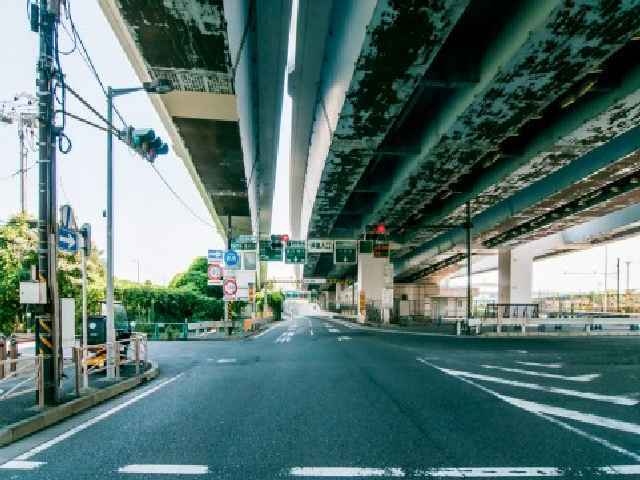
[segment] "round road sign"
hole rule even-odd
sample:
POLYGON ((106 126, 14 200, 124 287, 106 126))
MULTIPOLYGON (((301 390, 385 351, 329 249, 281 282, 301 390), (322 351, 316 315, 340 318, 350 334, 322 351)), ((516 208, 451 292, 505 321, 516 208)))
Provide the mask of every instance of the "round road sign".
POLYGON ((228 266, 235 266, 237 265, 239 261, 239 257, 237 252, 233 250, 229 250, 225 252, 224 257, 225 264, 228 266))
POLYGON ((212 263, 208 265, 208 280, 211 281, 218 281, 222 280, 223 274, 222 268, 220 264, 216 263, 212 263))
POLYGON ((225 295, 229 296, 233 296, 236 294, 237 290, 237 284, 235 278, 229 278, 224 281, 223 286, 223 291, 225 295))

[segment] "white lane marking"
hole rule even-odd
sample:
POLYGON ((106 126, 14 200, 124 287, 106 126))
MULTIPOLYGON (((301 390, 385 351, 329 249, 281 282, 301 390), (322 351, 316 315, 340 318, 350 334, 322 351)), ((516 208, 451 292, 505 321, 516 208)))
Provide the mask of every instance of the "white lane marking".
POLYGON ((403 469, 398 468, 377 468, 355 467, 295 467, 290 469, 289 474, 293 476, 314 477, 401 477, 405 476, 403 469))
POLYGON ((296 334, 295 333, 294 331, 284 331, 275 341, 275 343, 286 343, 290 342, 292 337, 296 334))
POLYGON ((331 333, 340 333, 340 329, 330 328, 327 330, 331 333))
POLYGON ((183 372, 150 388, 130 399, 75 427, 57 436, 52 439, 41 444, 14 458, 14 460, 27 460, 41 452, 59 443, 76 434, 105 419, 150 395, 181 377, 183 372))
POLYGON ((269 332, 273 329, 274 329, 281 326, 282 325, 273 325, 256 335, 250 338, 254 339, 259 338, 269 332))
POLYGON ((324 327, 328 328, 332 326, 328 323, 324 323, 324 325, 323 323, 324 327))
MULTIPOLYGON (((607 417, 597 415, 539 403, 504 395, 463 377, 456 377, 463 381, 472 385, 512 405, 535 414, 549 415, 568 419, 601 427, 633 434, 640 435, 640 425, 607 417)), ((438 370, 444 373, 448 373, 445 369, 429 362, 421 358, 417 358, 417 360, 438 370)))
MULTIPOLYGON (((640 463, 640 455, 625 449, 591 433, 588 433, 576 427, 570 425, 560 420, 541 413, 531 412, 538 417, 555 424, 589 440, 593 441, 616 452, 629 457, 640 463)), ((456 377, 460 380, 477 388, 491 395, 504 400, 500 394, 486 387, 466 378, 456 377)), ((418 357, 417 360, 422 363, 438 370, 442 370, 440 367, 427 361, 426 359, 418 357)))
POLYGON ((38 468, 41 466, 46 464, 46 462, 27 461, 13 460, 0 465, 0 469, 19 470, 33 470, 38 468))
POLYGON ((491 365, 482 365, 483 368, 488 369, 493 369, 512 373, 516 373, 525 375, 556 379, 579 382, 589 382, 596 378, 601 377, 599 373, 586 374, 575 376, 567 376, 556 374, 527 370, 516 368, 510 368, 491 365))
POLYGON ((236 363, 237 360, 234 358, 222 358, 217 360, 217 363, 222 364, 236 363))
POLYGON ((526 366, 540 367, 545 368, 558 369, 562 368, 562 364, 560 363, 544 363, 532 362, 516 361, 515 363, 526 366))
POLYGON ((315 335, 314 334, 314 332, 312 328, 309 330, 311 336, 315 335))
POLYGON ((588 433, 580 429, 558 419, 542 414, 536 414, 536 415, 569 431, 597 443, 618 453, 629 457, 638 462, 640 462, 640 455, 614 444, 607 440, 590 433, 588 433))
POLYGON ((454 478, 492 478, 537 477, 556 477, 563 476, 563 472, 560 468, 552 467, 474 467, 470 468, 435 468, 413 472, 413 476, 423 476, 431 478, 441 478, 445 477, 454 478))
POLYGON ((607 395, 590 392, 586 392, 569 389, 550 387, 533 383, 523 382, 468 372, 441 368, 442 371, 451 375, 464 377, 484 381, 517 387, 576 397, 591 400, 613 403, 613 404, 629 406, 637 405, 640 401, 633 398, 623 396, 607 395))
POLYGON ((528 351, 526 350, 508 350, 513 353, 524 354, 528 354, 528 351))
POLYGON ((599 475, 636 475, 640 473, 640 465, 634 464, 630 465, 617 465, 579 469, 572 469, 560 467, 469 467, 431 468, 419 470, 407 471, 397 467, 378 468, 362 467, 294 467, 289 470, 289 475, 305 477, 332 477, 336 478, 355 477, 403 477, 407 476, 416 477, 441 478, 479 478, 562 477, 567 474, 590 477, 594 474, 599 475))
POLYGON ((351 340, 351 337, 347 336, 340 336, 336 338, 339 342, 351 340))
POLYGON ((210 473, 207 465, 189 465, 167 464, 132 464, 119 468, 118 473, 135 474, 161 474, 184 475, 202 475, 210 473))

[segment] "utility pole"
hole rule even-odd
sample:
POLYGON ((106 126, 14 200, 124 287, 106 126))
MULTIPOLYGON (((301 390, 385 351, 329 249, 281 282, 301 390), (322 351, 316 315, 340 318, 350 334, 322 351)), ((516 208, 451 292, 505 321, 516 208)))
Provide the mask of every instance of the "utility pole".
POLYGON ((82 330, 83 364, 82 368, 83 376, 82 384, 84 389, 88 389, 88 370, 86 364, 84 361, 87 350, 86 350, 88 342, 87 321, 88 316, 87 305, 87 271, 86 258, 90 251, 90 226, 86 224, 82 227, 81 232, 82 244, 80 249, 81 257, 82 281, 82 330))
POLYGON ((631 261, 627 261, 625 262, 626 264, 626 290, 627 296, 630 292, 630 267, 631 261))
POLYGON ((57 246, 56 195, 56 159, 55 142, 57 135, 54 125, 54 78, 56 74, 53 61, 54 24, 57 20, 55 13, 49 11, 48 0, 39 0, 39 56, 37 68, 37 92, 39 107, 39 188, 38 251, 38 270, 39 280, 47 283, 47 302, 38 317, 36 324, 36 353, 43 356, 44 404, 51 405, 58 402, 59 378, 60 373, 58 366, 60 342, 59 338, 59 304, 57 284, 57 246))
POLYGON ((472 268, 471 234, 471 209, 470 202, 466 201, 466 220, 465 224, 466 228, 466 243, 467 263, 466 267, 467 273, 467 307, 466 318, 468 323, 472 316, 472 286, 471 284, 472 268))
POLYGON ((617 312, 620 312, 620 258, 617 258, 616 271, 617 285, 616 296, 617 312))
POLYGON ((24 145, 24 113, 20 111, 19 118, 18 130, 19 138, 19 143, 20 187, 20 209, 22 215, 26 214, 25 199, 25 180, 26 158, 26 153, 24 145))

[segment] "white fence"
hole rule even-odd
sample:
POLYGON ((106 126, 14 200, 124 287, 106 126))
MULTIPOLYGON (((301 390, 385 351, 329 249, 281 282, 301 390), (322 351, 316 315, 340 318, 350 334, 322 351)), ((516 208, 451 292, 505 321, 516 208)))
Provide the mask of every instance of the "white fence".
POLYGON ((564 327, 576 327, 586 333, 598 332, 607 330, 616 331, 632 331, 640 334, 640 317, 623 317, 619 318, 603 317, 576 317, 554 318, 518 318, 488 317, 470 319, 468 326, 477 333, 481 332, 482 328, 486 327, 495 328, 496 333, 500 333, 504 327, 518 327, 523 335, 529 330, 533 329, 546 332, 560 330, 564 327))

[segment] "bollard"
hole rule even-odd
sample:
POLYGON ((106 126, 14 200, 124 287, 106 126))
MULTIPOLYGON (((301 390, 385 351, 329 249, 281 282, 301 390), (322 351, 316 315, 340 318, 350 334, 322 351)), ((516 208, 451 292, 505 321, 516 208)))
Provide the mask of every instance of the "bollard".
POLYGON ((135 371, 137 377, 140 373, 140 338, 136 336, 134 340, 135 344, 134 345, 135 371))
POLYGON ((16 336, 12 336, 10 340, 10 372, 14 373, 17 369, 17 360, 18 356, 17 347, 17 341, 15 337, 16 336))
POLYGON ((44 360, 42 355, 38 355, 36 358, 36 372, 37 382, 37 395, 39 408, 43 409, 45 405, 44 384, 44 360))
POLYGON ((118 342, 114 342, 115 362, 115 378, 118 379, 120 378, 120 346, 118 342))
POLYGON ((461 323, 462 322, 458 321, 456 323, 456 335, 459 336, 461 335, 461 323))
POLYGON ((81 380, 80 378, 82 374, 81 363, 81 352, 80 347, 72 347, 73 356, 73 360, 75 373, 75 388, 76 396, 80 397, 81 384, 81 380))
POLYGON ((0 335, 0 380, 4 378, 5 376, 5 370, 6 350, 6 342, 5 337, 0 335))

